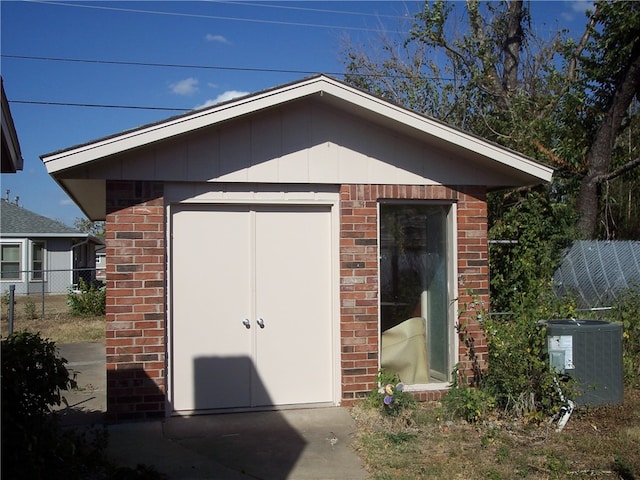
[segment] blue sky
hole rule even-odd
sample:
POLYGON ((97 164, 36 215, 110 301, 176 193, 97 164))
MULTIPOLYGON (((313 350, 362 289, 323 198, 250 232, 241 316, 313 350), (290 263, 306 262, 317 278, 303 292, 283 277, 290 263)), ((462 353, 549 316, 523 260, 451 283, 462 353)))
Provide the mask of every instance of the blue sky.
MULTIPOLYGON (((44 102, 185 109, 191 109, 301 79, 313 73, 327 73, 339 78, 344 69, 340 52, 343 38, 349 37, 353 43, 371 43, 381 25, 391 31, 408 27, 407 19, 421 8, 421 1, 332 1, 272 2, 168 1, 84 2, 56 1, 46 2, 1 0, 0 5, 1 39, 0 69, 24 158, 24 170, 13 175, 3 174, 0 179, 0 193, 4 199, 8 188, 12 202, 18 195, 20 206, 73 226, 74 218, 85 216, 47 173, 38 156, 177 115, 179 111, 44 105, 18 102, 44 102), (14 57, 31 57, 86 60, 93 62, 74 62, 14 57), (160 67, 140 64, 174 65, 160 67), (129 65, 103 62, 125 62, 129 65)), ((538 29, 568 28, 575 36, 581 35, 585 24, 584 11, 591 4, 581 1, 532 1, 532 15, 538 29)))

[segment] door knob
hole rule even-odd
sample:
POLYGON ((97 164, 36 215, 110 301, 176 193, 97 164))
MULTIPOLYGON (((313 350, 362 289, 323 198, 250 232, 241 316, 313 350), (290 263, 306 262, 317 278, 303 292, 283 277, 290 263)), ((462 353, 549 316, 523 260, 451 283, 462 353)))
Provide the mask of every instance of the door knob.
POLYGON ((245 318, 242 323, 243 323, 243 324, 248 330, 250 327, 250 322, 249 320, 245 318))
POLYGON ((260 328, 264 328, 265 324, 264 326, 264 320, 261 318, 260 317, 257 321, 257 325, 258 324, 260 328))

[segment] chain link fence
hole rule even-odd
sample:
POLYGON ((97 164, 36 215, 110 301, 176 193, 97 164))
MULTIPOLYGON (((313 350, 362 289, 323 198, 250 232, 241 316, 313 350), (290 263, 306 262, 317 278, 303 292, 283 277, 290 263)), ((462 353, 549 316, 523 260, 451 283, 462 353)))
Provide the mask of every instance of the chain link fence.
POLYGON ((10 272, 10 275, 4 275, 0 282, 1 306, 1 318, 3 322, 23 319, 50 318, 69 313, 68 296, 80 292, 81 282, 88 286, 104 287, 104 271, 96 268, 82 268, 80 269, 30 270, 10 272))

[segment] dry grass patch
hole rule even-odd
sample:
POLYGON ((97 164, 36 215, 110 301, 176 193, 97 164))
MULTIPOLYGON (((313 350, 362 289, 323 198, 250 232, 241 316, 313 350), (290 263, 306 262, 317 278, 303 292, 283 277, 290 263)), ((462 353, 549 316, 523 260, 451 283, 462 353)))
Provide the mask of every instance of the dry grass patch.
MULTIPOLYGON (((105 316, 89 317, 74 316, 69 311, 66 295, 49 295, 43 297, 39 295, 31 295, 29 296, 17 296, 14 306, 14 331, 24 330, 35 333, 39 331, 43 338, 48 338, 59 344, 66 343, 90 342, 103 341, 105 332, 105 316)), ((8 334, 8 305, 2 304, 2 317, 0 323, 0 335, 5 338, 8 334)))
POLYGON ((373 480, 438 478, 455 479, 505 479, 521 478, 534 480, 551 479, 640 479, 640 449, 638 445, 640 426, 640 390, 631 390, 626 393, 624 405, 576 411, 562 432, 555 432, 554 426, 547 423, 527 424, 520 421, 494 418, 477 425, 447 419, 444 410, 439 405, 419 404, 402 420, 386 417, 378 412, 358 406, 352 409, 358 428, 357 449, 373 480))

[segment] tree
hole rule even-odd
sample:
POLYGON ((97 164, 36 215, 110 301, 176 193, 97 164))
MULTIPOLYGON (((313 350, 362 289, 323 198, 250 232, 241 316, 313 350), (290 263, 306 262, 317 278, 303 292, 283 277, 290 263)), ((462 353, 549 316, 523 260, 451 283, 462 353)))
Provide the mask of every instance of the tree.
POLYGON ((578 226, 583 237, 602 235, 608 238, 640 238, 637 215, 631 215, 639 190, 638 169, 639 108, 631 101, 638 96, 638 39, 640 2, 601 2, 586 17, 585 33, 575 41, 555 27, 547 36, 538 35, 526 1, 448 3, 438 0, 426 3, 414 17, 407 36, 382 35, 378 40, 379 48, 345 47, 346 81, 375 94, 553 165, 556 171, 551 185, 490 194, 489 199, 489 236, 493 239, 519 242, 494 245, 490 248, 492 309, 509 309, 513 301, 521 301, 519 292, 529 292, 531 301, 547 287, 564 245, 579 234, 572 227, 578 226), (513 260, 526 258, 530 268, 516 268, 513 260), (624 203, 624 213, 617 207, 624 203))
POLYGON ((77 217, 74 221, 74 228, 84 233, 87 233, 99 237, 104 237, 105 233, 105 223, 102 221, 94 222, 84 218, 77 217))
MULTIPOLYGON (((580 214, 579 229, 586 237, 595 234, 597 227, 601 186, 605 181, 616 177, 640 165, 640 156, 636 156, 613 170, 615 145, 621 141, 620 134, 632 126, 632 116, 637 117, 637 109, 630 109, 631 102, 640 95, 640 3, 634 2, 597 2, 588 31, 591 37, 580 60, 583 67, 580 85, 584 87, 584 101, 589 114, 585 119, 585 126, 592 139, 587 152, 585 162, 586 172, 581 184, 576 206, 580 214)), ((636 135, 635 149, 639 148, 636 135)))
POLYGON ((628 172, 640 164, 637 158, 637 135, 632 148, 636 155, 624 162, 615 156, 617 143, 627 130, 637 123, 638 109, 630 109, 631 100, 638 95, 640 36, 640 2, 598 2, 594 12, 589 12, 584 35, 576 42, 557 30, 546 38, 534 34, 533 23, 527 1, 506 1, 492 3, 467 0, 464 9, 458 4, 438 0, 425 3, 423 9, 415 15, 410 33, 403 39, 384 36, 379 39, 382 56, 375 59, 369 51, 349 45, 345 48, 346 81, 422 113, 430 115, 553 165, 558 171, 550 193, 558 200, 569 202, 575 200, 582 236, 596 236, 603 183, 628 172))

